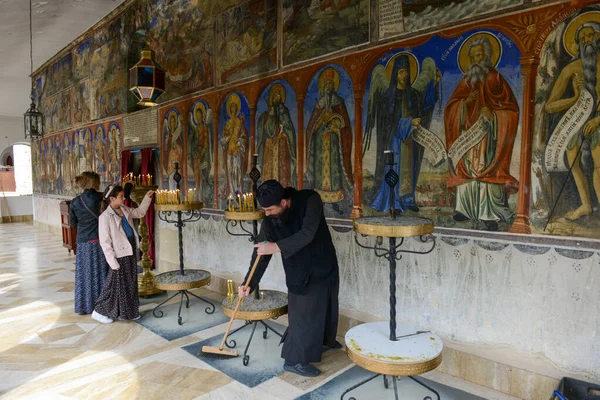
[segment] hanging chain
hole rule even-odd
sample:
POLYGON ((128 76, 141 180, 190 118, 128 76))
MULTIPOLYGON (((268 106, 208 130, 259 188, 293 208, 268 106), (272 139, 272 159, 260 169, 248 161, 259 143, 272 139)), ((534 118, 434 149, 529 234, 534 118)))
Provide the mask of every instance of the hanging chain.
POLYGON ((29 19, 30 41, 30 71, 31 89, 31 93, 30 97, 33 103, 34 97, 34 89, 33 68, 33 53, 32 46, 33 48, 32 31, 32 0, 30 0, 29 3, 29 19))

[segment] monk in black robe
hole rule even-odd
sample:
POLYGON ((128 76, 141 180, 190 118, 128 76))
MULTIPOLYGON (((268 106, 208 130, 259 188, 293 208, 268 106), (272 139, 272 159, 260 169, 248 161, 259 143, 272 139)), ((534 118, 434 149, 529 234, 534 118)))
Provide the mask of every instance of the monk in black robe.
POLYGON ((288 290, 288 312, 289 326, 284 335, 282 353, 285 370, 305 376, 316 376, 321 372, 310 363, 320 362, 324 350, 342 348, 336 341, 338 314, 339 271, 336 253, 323 211, 323 204, 318 193, 311 190, 296 191, 293 187, 284 189, 280 183, 274 180, 268 180, 257 189, 257 200, 265 211, 266 217, 262 223, 259 235, 259 244, 255 245, 251 265, 259 253, 261 258, 246 293, 241 286, 238 292, 241 297, 247 296, 256 289, 264 273, 273 254, 281 252, 288 290))

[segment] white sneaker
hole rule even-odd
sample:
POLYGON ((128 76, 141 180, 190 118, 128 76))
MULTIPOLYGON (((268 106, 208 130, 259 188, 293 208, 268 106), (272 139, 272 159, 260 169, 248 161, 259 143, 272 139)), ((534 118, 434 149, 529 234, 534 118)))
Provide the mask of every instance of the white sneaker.
POLYGON ((114 321, 110 318, 100 314, 95 311, 94 310, 91 316, 93 319, 101 323, 105 324, 109 324, 113 322, 114 321))

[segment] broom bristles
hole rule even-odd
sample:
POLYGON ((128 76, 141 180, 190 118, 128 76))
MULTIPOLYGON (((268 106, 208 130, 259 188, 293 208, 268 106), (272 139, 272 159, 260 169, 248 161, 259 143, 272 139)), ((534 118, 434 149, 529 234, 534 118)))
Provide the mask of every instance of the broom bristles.
POLYGON ((236 350, 231 350, 223 348, 222 350, 221 348, 214 346, 203 346, 202 348, 202 352, 205 353, 209 353, 226 356, 237 357, 238 355, 238 351, 236 350))

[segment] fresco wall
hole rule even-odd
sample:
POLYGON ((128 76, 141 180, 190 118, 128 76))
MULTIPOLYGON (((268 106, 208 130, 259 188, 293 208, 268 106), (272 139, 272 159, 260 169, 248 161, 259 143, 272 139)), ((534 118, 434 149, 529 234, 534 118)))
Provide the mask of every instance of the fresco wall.
POLYGON ((35 85, 51 136, 62 135, 60 140, 43 139, 34 150, 36 192, 65 195, 73 193, 72 177, 85 166, 98 170, 105 184, 120 178, 121 137, 125 136, 119 116, 136 108, 127 94, 127 73, 146 41, 167 73, 167 94, 160 99, 158 118, 160 187, 173 188, 174 161, 179 163, 183 190, 194 188, 208 207, 223 209, 229 196, 250 190, 249 170, 255 153, 263 179, 276 178, 286 185, 317 190, 324 201, 326 217, 343 219, 388 212, 392 191, 396 210, 432 218, 437 226, 470 230, 595 237, 600 181, 596 160, 598 96, 593 73, 598 67, 592 60, 600 42, 600 8, 595 0, 543 5, 538 11, 530 1, 512 0, 491 3, 460 0, 450 12, 441 1, 402 1, 402 7, 380 0, 283 2, 265 0, 199 5, 189 0, 129 1, 105 23, 85 34, 67 54, 61 55, 35 74, 35 85), (384 178, 389 169, 383 153, 392 149, 399 182, 391 191, 384 178), (61 167, 47 165, 50 158, 61 158, 61 167), (519 13, 502 16, 519 8, 519 13))

